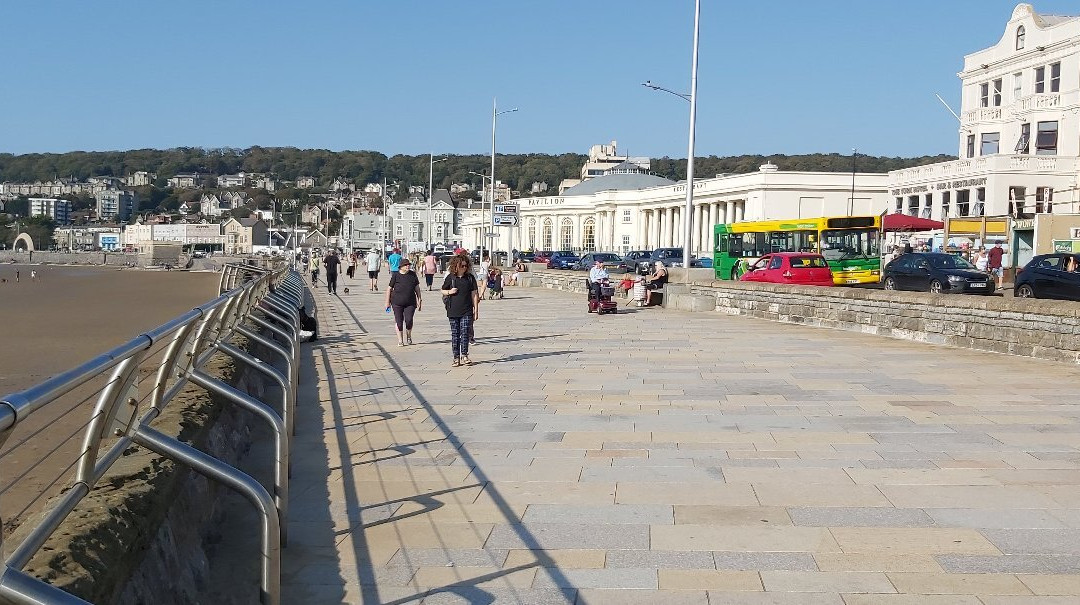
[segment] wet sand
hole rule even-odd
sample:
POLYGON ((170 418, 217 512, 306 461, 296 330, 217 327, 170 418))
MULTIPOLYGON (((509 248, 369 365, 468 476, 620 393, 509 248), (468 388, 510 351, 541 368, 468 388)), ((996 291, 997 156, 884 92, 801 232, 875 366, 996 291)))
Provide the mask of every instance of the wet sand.
POLYGON ((0 396, 32 386, 59 372, 81 363, 213 298, 216 294, 218 275, 211 273, 163 272, 97 267, 0 265, 0 290, 0 396), (37 282, 30 279, 30 270, 38 271, 37 282), (14 282, 16 268, 20 273, 20 283, 14 282))
MULTIPOLYGON (((214 273, 161 272, 100 267, 0 265, 0 290, 0 396, 28 388, 88 360, 215 297, 219 276, 214 273), (37 281, 30 279, 30 271, 37 271, 37 281), (15 282, 15 270, 20 272, 20 282, 15 282)), ((41 409, 16 428, 0 453, 0 502, 5 534, 44 504, 62 486, 61 476, 68 476, 79 453, 83 431, 95 402, 77 391, 41 409)))

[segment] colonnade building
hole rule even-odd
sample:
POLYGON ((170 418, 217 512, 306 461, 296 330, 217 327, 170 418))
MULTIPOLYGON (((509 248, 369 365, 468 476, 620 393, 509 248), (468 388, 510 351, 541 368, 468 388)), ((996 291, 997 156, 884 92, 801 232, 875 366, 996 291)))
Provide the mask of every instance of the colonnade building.
MULTIPOLYGON (((686 184, 639 172, 620 172, 616 169, 566 189, 562 195, 513 199, 520 209, 517 227, 495 227, 494 249, 600 251, 625 252, 636 250, 683 246, 686 215, 686 184)), ((692 232, 690 249, 693 256, 711 255, 713 226, 722 223, 756 220, 799 218, 854 214, 858 215, 879 214, 888 207, 887 175, 866 173, 824 173, 781 171, 773 164, 764 164, 758 172, 695 180, 691 222, 692 232)), ((463 245, 468 248, 479 246, 483 222, 479 212, 472 211, 465 216, 462 225, 463 245)))

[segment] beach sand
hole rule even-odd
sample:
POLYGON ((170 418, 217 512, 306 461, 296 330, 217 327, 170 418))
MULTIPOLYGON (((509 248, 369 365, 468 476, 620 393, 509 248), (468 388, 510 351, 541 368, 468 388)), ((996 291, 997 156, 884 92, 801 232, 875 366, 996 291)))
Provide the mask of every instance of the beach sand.
MULTIPOLYGON (((217 296, 218 274, 71 266, 34 266, 0 265, 0 293, 0 397, 35 385, 60 372, 76 366, 217 296), (20 274, 20 283, 14 283, 16 269, 20 274), (31 270, 37 272, 37 281, 30 279, 31 270)), ((85 426, 89 420, 96 398, 77 391, 41 409, 16 427, 0 452, 0 502, 5 534, 44 504, 46 498, 56 493, 78 456, 85 426)))

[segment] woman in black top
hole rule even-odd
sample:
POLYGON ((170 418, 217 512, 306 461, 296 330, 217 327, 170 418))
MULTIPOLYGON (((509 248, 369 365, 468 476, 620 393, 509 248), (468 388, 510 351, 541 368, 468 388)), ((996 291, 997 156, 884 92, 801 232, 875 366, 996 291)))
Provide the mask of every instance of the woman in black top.
POLYGON ((478 318, 479 290, 476 278, 471 272, 471 262, 467 254, 453 256, 449 263, 449 273, 444 280, 441 289, 451 329, 451 339, 453 358, 452 366, 467 365, 471 364, 469 357, 469 333, 472 322, 478 318))
POLYGON ((387 307, 392 307, 394 313, 396 330, 399 346, 405 346, 406 338, 409 345, 413 344, 411 333, 413 326, 413 320, 415 312, 421 310, 421 291, 418 278, 415 273, 410 270, 410 262, 407 257, 403 257, 400 262, 398 272, 394 273, 391 277, 386 300, 387 307))

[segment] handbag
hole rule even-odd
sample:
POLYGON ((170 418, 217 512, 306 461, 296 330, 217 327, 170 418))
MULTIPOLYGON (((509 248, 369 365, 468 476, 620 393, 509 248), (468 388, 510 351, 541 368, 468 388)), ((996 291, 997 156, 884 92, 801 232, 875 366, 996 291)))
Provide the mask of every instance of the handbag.
MULTIPOLYGON (((443 295, 442 298, 443 304, 447 312, 449 312, 450 308, 451 301, 451 297, 447 295, 443 295)), ((451 277, 453 287, 456 287, 456 278, 451 277)))

